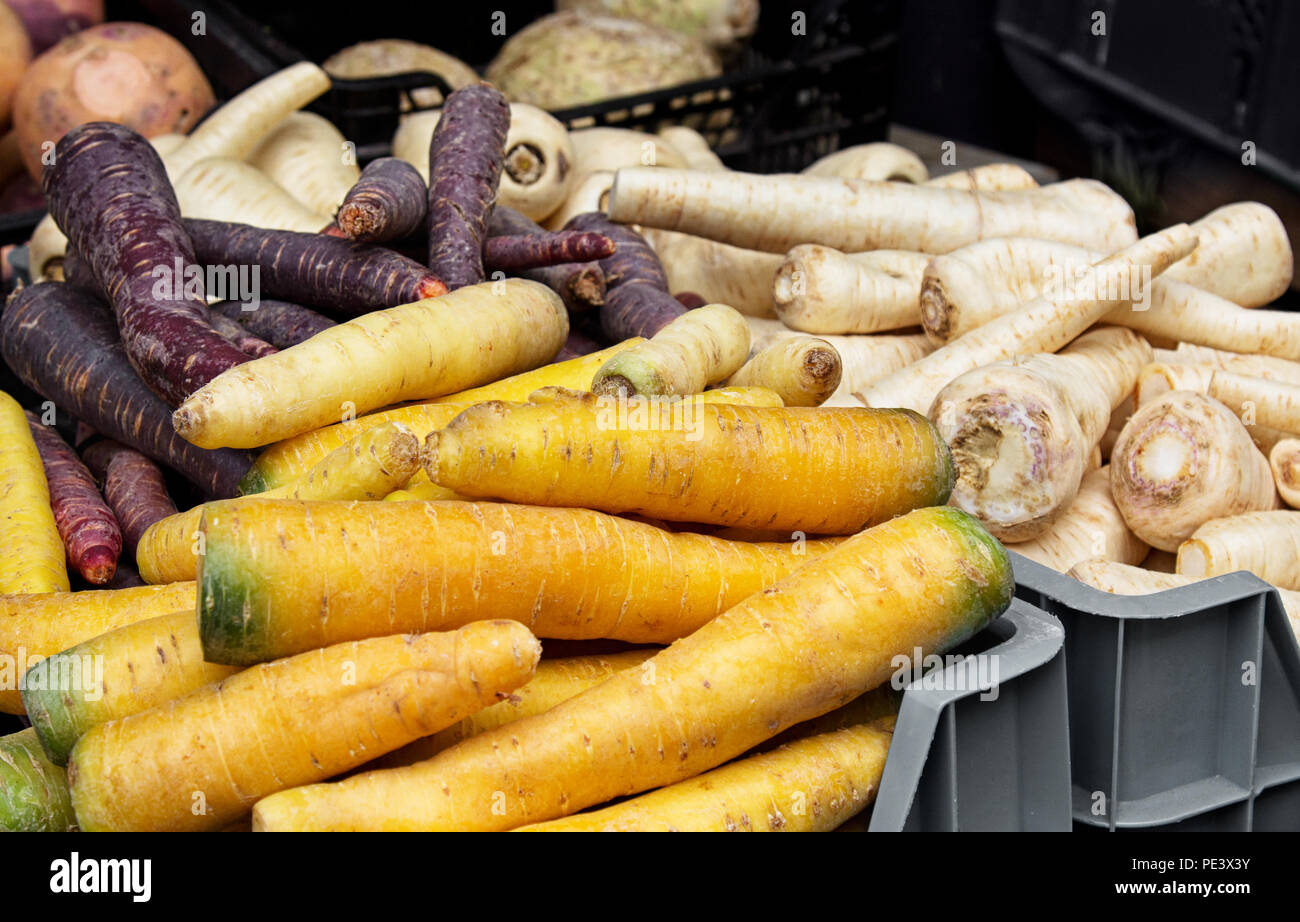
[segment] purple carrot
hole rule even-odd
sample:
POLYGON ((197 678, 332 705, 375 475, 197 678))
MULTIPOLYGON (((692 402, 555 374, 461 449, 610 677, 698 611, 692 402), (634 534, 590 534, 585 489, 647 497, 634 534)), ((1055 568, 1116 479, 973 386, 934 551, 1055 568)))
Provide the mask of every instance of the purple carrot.
POLYGON ((504 149, 511 118, 508 102, 500 92, 485 83, 457 89, 447 97, 431 141, 427 222, 429 242, 429 268, 453 290, 485 280, 482 252, 488 219, 497 192, 504 156, 504 149))
POLYGON ((123 443, 180 472, 213 498, 236 496, 238 482, 252 463, 251 453, 228 449, 204 450, 177 436, 171 422, 172 409, 143 384, 128 360, 110 311, 85 292, 63 283, 49 282, 26 287, 14 295, 0 315, 0 350, 6 363, 22 382, 107 437, 123 443))
MULTIPOLYGON (((570 263, 520 271, 518 275, 545 284, 560 295, 570 313, 574 314, 598 308, 604 304, 606 289, 605 279, 598 262, 570 263)), ((489 225, 489 234, 493 236, 515 236, 525 234, 544 234, 544 230, 529 218, 514 209, 498 204, 493 209, 489 225)))
POLYGON ((94 479, 75 452, 54 429, 43 424, 39 417, 29 411, 25 415, 43 465, 55 522, 73 568, 89 583, 102 586, 112 580, 122 548, 123 536, 113 512, 101 496, 94 479))
POLYGON ((599 262, 607 285, 606 302, 601 309, 602 328, 611 339, 618 341, 636 336, 650 338, 669 322, 685 313, 686 309, 668 291, 667 278, 659 259, 645 239, 627 227, 610 221, 602 214, 593 212, 575 216, 567 223, 566 228, 601 233, 615 241, 616 253, 599 262))
POLYGON ((381 242, 406 237, 425 226, 428 203, 428 189, 418 170, 405 161, 391 156, 372 161, 362 172, 358 181, 348 193, 338 211, 336 223, 355 242, 381 242))
POLYGON ((210 327, 193 246, 183 227, 175 195, 158 154, 145 138, 125 126, 107 122, 88 122, 72 129, 56 144, 53 162, 45 168, 42 181, 53 218, 86 263, 114 309, 127 355, 148 387, 174 406, 222 372, 248 359, 210 327))
POLYGON ((674 296, 677 301, 689 310, 703 306, 708 303, 705 298, 693 291, 684 291, 682 292, 677 292, 674 296))
POLYGON ((233 345, 252 359, 274 354, 280 350, 261 339, 246 329, 235 320, 215 312, 211 312, 211 321, 214 328, 233 345))
POLYGON ((107 301, 90 266, 70 244, 63 257, 62 266, 63 277, 65 282, 88 291, 101 301, 107 301))
POLYGON ((221 315, 237 322, 251 333, 278 349, 286 349, 304 341, 336 324, 331 320, 307 308, 289 302, 269 299, 263 299, 246 304, 235 301, 219 301, 210 306, 213 315, 221 315))
POLYGON ((120 524, 124 543, 130 554, 134 554, 140 538, 151 524, 178 512, 166 488, 162 471, 148 457, 116 441, 103 439, 86 448, 82 457, 89 469, 103 485, 104 497, 120 524))
POLYGON ((205 264, 257 266, 259 295, 302 303, 349 317, 445 294, 448 287, 424 266, 384 247, 354 244, 325 234, 272 230, 224 222, 188 219, 184 223, 193 240, 199 260, 205 264))
POLYGON ((484 261, 488 269, 511 272, 520 270, 594 261, 611 256, 615 251, 614 241, 602 234, 580 231, 560 231, 538 234, 526 234, 488 237, 484 244, 484 261))
POLYGON ((571 329, 562 348, 552 361, 560 362, 590 354, 605 348, 603 344, 577 331, 571 329))

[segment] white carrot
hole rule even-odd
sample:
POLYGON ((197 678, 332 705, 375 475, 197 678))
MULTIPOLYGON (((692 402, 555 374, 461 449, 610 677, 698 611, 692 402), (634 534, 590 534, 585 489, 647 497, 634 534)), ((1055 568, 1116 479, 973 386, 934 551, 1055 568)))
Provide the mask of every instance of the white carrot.
POLYGON ((242 160, 252 152, 260 141, 289 115, 329 90, 331 82, 327 73, 315 64, 305 61, 290 66, 269 76, 240 93, 207 117, 189 136, 185 144, 163 158, 168 174, 174 178, 182 175, 201 160, 218 157, 242 160))
POLYGON ((920 321, 918 302, 922 276, 930 257, 924 254, 904 251, 881 250, 848 256, 828 247, 813 244, 793 247, 777 270, 773 284, 772 295, 778 317, 789 327, 806 332, 835 334, 880 332, 916 326, 920 321))
POLYGON ((1127 423, 1111 455, 1112 488, 1116 502, 1130 528, 1148 544, 1171 552, 1209 519, 1278 507, 1278 500, 1267 458, 1257 449, 1239 418, 1228 408, 1213 398, 1191 391, 1171 391, 1139 407, 1127 423))
POLYGON ((726 380, 741 368, 750 350, 750 334, 743 315, 726 305, 710 304, 691 310, 670 322, 650 339, 612 357, 594 373, 591 392, 601 395, 686 395, 700 393, 708 385, 726 380))
POLYGON ((1278 491, 1285 503, 1292 508, 1300 509, 1300 438, 1289 437, 1278 441, 1273 445, 1269 455, 1270 465, 1278 491))
POLYGON ((728 385, 768 387, 780 394, 785 406, 820 406, 838 389, 842 376, 842 360, 835 348, 824 340, 807 336, 796 336, 779 340, 754 354, 729 380, 728 385))
POLYGON ((1178 549, 1178 573, 1194 577, 1212 576, 1245 570, 1280 588, 1300 591, 1300 511, 1278 510, 1228 516, 1205 521, 1178 549))
POLYGON ((1082 560, 1097 557, 1132 564, 1140 562, 1147 553, 1148 548, 1127 526, 1111 495, 1109 467, 1104 467, 1086 474, 1075 498, 1047 532, 1032 540, 1010 546, 1012 550, 1060 572, 1065 572, 1082 560))
POLYGON ((913 183, 924 183, 928 178, 928 171, 923 161, 915 153, 901 146, 886 142, 873 142, 853 146, 831 153, 814 162, 802 171, 803 175, 880 181, 895 180, 913 183))
POLYGON ((1141 337, 1123 328, 1105 327, 1085 334, 1059 354, 1035 354, 981 367, 957 377, 940 391, 929 414, 951 450, 957 477, 949 502, 978 517, 988 530, 1003 541, 1026 541, 1045 533, 1070 504, 1091 464, 1114 410, 1131 391, 1138 374, 1150 358, 1151 348, 1141 337))
POLYGON ((347 194, 360 177, 355 155, 345 138, 331 122, 316 113, 302 111, 292 113, 261 142, 248 158, 248 162, 314 212, 332 217, 347 194))
POLYGON ((658 136, 664 140, 685 159, 689 168, 699 170, 723 170, 728 169, 702 135, 690 127, 682 126, 666 126, 657 132, 658 136))
POLYGON ((1007 191, 1037 188, 1039 184, 1028 171, 1018 165, 1010 163, 992 163, 966 170, 957 171, 929 179, 926 185, 971 191, 1007 191))
POLYGON ((1038 189, 983 193, 907 184, 817 177, 630 167, 618 170, 609 196, 608 213, 612 220, 686 232, 738 246, 780 253, 802 244, 817 243, 851 253, 882 248, 944 253, 985 237, 1020 235, 1057 239, 1109 252, 1132 243, 1136 236, 1131 208, 1118 195, 1093 180, 1073 180, 1038 189))
POLYGON ((1243 307, 1256 307, 1273 302, 1289 288, 1293 270, 1293 255, 1285 227, 1272 208, 1257 202, 1240 202, 1220 207, 1191 225, 1201 242, 1197 250, 1167 271, 1166 278, 1195 286, 1232 301, 1243 307))
POLYGON ((1145 275, 1158 276, 1168 265, 1186 255, 1197 245, 1195 236, 1186 225, 1174 225, 1098 262, 1086 280, 1091 281, 1078 295, 1068 280, 1059 292, 1039 296, 1015 310, 966 333, 921 360, 877 382, 856 394, 866 405, 877 407, 904 407, 927 413, 935 396, 942 387, 961 373, 1023 353, 1055 352, 1121 304, 1143 297, 1145 275), (1129 281, 1122 285, 1110 284, 1119 275, 1129 281))
POLYGON ((182 213, 185 217, 241 223, 266 228, 316 233, 329 223, 330 217, 313 211, 253 166, 237 160, 215 157, 199 161, 173 182, 182 213))

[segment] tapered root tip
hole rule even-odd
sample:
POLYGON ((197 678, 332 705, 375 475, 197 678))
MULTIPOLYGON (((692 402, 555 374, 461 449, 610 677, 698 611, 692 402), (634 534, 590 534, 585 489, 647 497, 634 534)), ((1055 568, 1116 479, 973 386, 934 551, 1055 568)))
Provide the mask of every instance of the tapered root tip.
POLYGON ((199 426, 198 415, 193 409, 187 406, 181 406, 174 411, 172 415, 173 427, 177 434, 188 440, 195 434, 199 426))
POLYGON ((77 566, 77 570, 86 581, 95 585, 104 585, 110 582, 115 575, 118 552, 108 546, 97 546, 90 549, 82 555, 81 559, 77 566))
POLYGON ((624 376, 615 374, 604 377, 593 385, 592 393, 598 396, 624 396, 628 397, 635 396, 637 392, 631 381, 624 376))

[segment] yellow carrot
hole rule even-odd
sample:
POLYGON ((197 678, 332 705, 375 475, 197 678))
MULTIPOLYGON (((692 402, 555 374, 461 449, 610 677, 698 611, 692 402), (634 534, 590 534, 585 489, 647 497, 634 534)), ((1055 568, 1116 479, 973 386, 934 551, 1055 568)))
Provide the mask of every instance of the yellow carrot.
POLYGON ((453 491, 435 484, 428 480, 427 476, 418 482, 406 484, 405 488, 393 491, 383 498, 386 501, 404 502, 409 501, 438 501, 464 499, 453 491))
POLYGON ((69 587, 66 565, 66 552, 54 519, 43 466, 21 406, 7 394, 0 392, 0 593, 30 593, 67 592, 69 587))
POLYGON ((839 388, 842 377, 842 362, 839 354, 832 345, 824 340, 808 336, 800 336, 779 340, 753 355, 728 381, 733 385, 760 385, 769 387, 778 392, 785 406, 820 406, 839 388))
POLYGON ((832 540, 761 543, 733 542, 687 532, 674 532, 589 510, 458 502, 308 503, 286 500, 246 500, 211 506, 205 518, 206 553, 200 561, 201 628, 206 659, 214 662, 252 663, 340 642, 391 633, 450 629, 483 617, 513 618, 527 624, 538 636, 571 639, 609 638, 641 643, 667 643, 689 633, 750 593, 757 592, 836 543, 832 540))
POLYGON ((452 633, 386 637, 335 646, 253 668, 149 710, 93 727, 74 747, 67 766, 72 802, 81 828, 88 830, 216 830, 241 817, 257 799, 276 791, 328 778, 443 728, 496 701, 528 680, 540 656, 540 644, 518 622, 477 622, 452 633))
POLYGON ((611 799, 682 781, 722 764, 794 724, 822 715, 890 678, 899 651, 940 652, 972 636, 1008 606, 1014 586, 1005 550, 969 516, 947 506, 915 511, 857 535, 765 590, 752 596, 646 662, 544 712, 468 739, 427 761, 405 768, 366 772, 339 783, 298 788, 266 798, 254 807, 254 829, 505 829, 556 818, 611 799))
POLYGON ((725 380, 743 365, 750 347, 750 334, 743 315, 724 304, 708 304, 683 314, 667 324, 648 341, 609 359, 596 373, 590 389, 596 394, 682 395, 700 392, 708 385, 725 380))
POLYGON ((63 768, 51 762, 42 750, 35 731, 29 728, 0 737, 0 831, 38 831, 61 832, 75 830, 76 824, 69 797, 66 775, 63 768))

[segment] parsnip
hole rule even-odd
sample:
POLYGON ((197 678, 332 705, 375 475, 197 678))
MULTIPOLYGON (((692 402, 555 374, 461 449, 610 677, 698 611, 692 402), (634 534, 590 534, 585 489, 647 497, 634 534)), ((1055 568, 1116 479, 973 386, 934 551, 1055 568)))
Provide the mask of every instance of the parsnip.
POLYGON ((966 170, 957 171, 929 179, 925 185, 971 191, 1007 191, 1037 188, 1039 184, 1028 171, 1014 163, 992 163, 966 170))
POLYGON ((333 216, 346 195, 360 177, 360 170, 345 138, 331 122, 316 113, 302 111, 292 113, 263 140, 248 158, 248 162, 316 214, 333 216))
POLYGON ((1111 493, 1109 467, 1103 467, 1085 476, 1074 500, 1048 531, 1034 540, 1011 545, 1012 550, 1060 572, 1066 572, 1081 560, 1098 557, 1129 564, 1137 564, 1147 555, 1148 546, 1129 529, 1111 493))
POLYGON ((784 259, 782 255, 732 246, 696 236, 646 227, 642 234, 655 250, 666 272, 670 290, 674 292, 694 292, 709 302, 724 303, 749 316, 767 318, 776 316, 773 301, 773 280, 784 259))
POLYGON ((1202 523, 1178 549, 1178 574, 1196 577, 1220 575, 1243 569, 1280 588, 1300 591, 1300 510, 1255 511, 1213 519, 1202 523))
POLYGON ((584 213, 605 211, 609 191, 612 186, 614 176, 613 172, 599 170, 581 177, 576 177, 570 182, 568 195, 561 206, 541 224, 549 230, 560 230, 574 217, 584 213))
POLYGON ((1300 362, 1270 356, 1241 354, 1188 343, 1179 343, 1175 350, 1155 350, 1155 361, 1166 364, 1191 364, 1208 365, 1234 373, 1300 385, 1300 362))
POLYGON ((1257 307, 1278 299, 1290 286, 1293 269, 1293 255, 1285 226, 1271 208, 1258 202, 1238 202, 1216 209, 1191 225, 1201 242, 1197 250, 1168 270, 1167 278, 1201 288, 1244 307, 1257 307))
POLYGON ((591 392, 601 395, 681 395, 698 393, 708 385, 724 381, 741 368, 750 349, 750 336, 744 317, 726 305, 710 304, 688 312, 665 326, 648 341, 612 357, 595 373, 591 392))
POLYGON ((870 333, 916 326, 920 321, 919 300, 922 277, 930 258, 924 254, 905 251, 882 250, 848 256, 830 248, 817 245, 800 245, 790 251, 775 273, 772 297, 778 317, 792 329, 813 333, 870 333))
POLYGON ((727 168, 702 135, 691 127, 670 125, 660 129, 657 134, 684 158, 689 169, 706 170, 723 170, 727 168))
POLYGON ((681 168, 688 168, 687 159, 664 137, 630 129, 607 127, 595 127, 569 132, 575 156, 575 172, 580 179, 598 171, 613 171, 627 166, 681 168))
POLYGON ((1238 374, 1218 368, 1211 373, 1208 394, 1239 413, 1246 425, 1260 425, 1294 434, 1300 434, 1300 385, 1291 384, 1238 374))
POLYGON ((329 217, 311 210, 255 167, 237 160, 213 157, 200 161, 174 180, 174 188, 184 217, 233 222, 267 228, 312 233, 318 232, 330 221, 329 217))
POLYGON ((47 213, 37 224, 28 243, 28 261, 33 280, 42 277, 49 278, 51 272, 59 267, 66 252, 68 242, 66 237, 55 222, 51 215, 47 213))
POLYGON ((901 146, 886 142, 873 142, 854 146, 828 154, 805 168, 801 173, 808 176, 834 177, 875 181, 897 180, 912 183, 924 183, 929 177, 925 164, 915 153, 901 146))
MULTIPOLYGON (((1217 390, 1212 386, 1217 369, 1214 365, 1186 364, 1166 364, 1155 362, 1144 367, 1138 376, 1135 397, 1139 406, 1149 403, 1171 391, 1192 391, 1212 396, 1238 413, 1249 434, 1261 452, 1269 452, 1276 443, 1287 437, 1287 431, 1266 425, 1258 418, 1253 397, 1241 392, 1240 386, 1227 385, 1223 390, 1217 390)), ((1271 383, 1260 378, 1247 378, 1246 391, 1257 390, 1250 382, 1258 382, 1258 387, 1268 388, 1271 383)), ((1262 397, 1267 403, 1277 395, 1263 393, 1262 397)))
POLYGON ((939 392, 929 414, 952 451, 958 478, 949 502, 978 517, 989 531, 1004 541, 1026 541, 1041 535, 1070 504, 1109 424, 1113 410, 1125 400, 1152 351, 1145 340, 1128 330, 1107 326, 1084 335, 1059 354, 1035 354, 984 366, 957 377, 939 392))
POLYGON ((1300 510, 1300 438, 1293 437, 1280 440, 1273 445, 1269 455, 1270 465, 1279 494, 1288 506, 1300 510))
POLYGON ((1239 418, 1221 403, 1205 395, 1189 391, 1171 391, 1139 407, 1127 423, 1112 453, 1110 468, 1114 499, 1130 528, 1149 545, 1171 552, 1209 519, 1278 507, 1279 503, 1267 459, 1257 449, 1239 418))
POLYGON ((786 406, 817 406, 822 404, 838 389, 842 376, 842 362, 834 347, 825 340, 804 336, 779 340, 756 354, 731 376, 728 383, 733 386, 757 386, 770 388, 778 393, 786 406))

